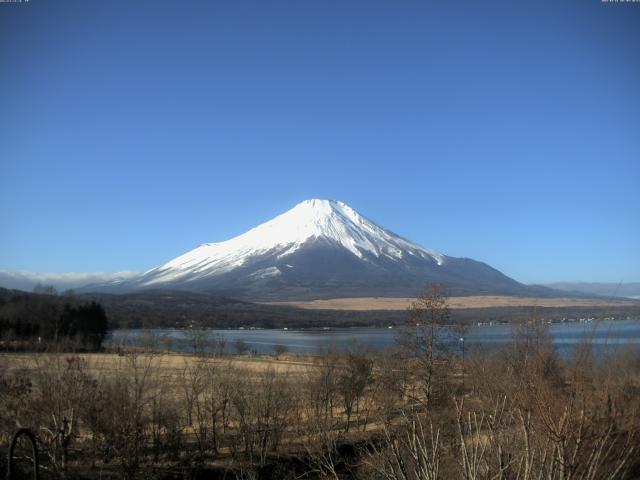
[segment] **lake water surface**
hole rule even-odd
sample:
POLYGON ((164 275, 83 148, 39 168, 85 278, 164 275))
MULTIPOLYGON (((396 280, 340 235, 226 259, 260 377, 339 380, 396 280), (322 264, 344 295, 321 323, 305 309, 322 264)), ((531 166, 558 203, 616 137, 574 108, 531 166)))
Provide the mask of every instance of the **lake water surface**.
MULTIPOLYGON (((208 338, 223 338, 226 343, 225 350, 230 353, 234 352, 233 342, 241 340, 257 353, 272 353, 276 345, 284 345, 289 352, 313 354, 330 347, 340 350, 344 350, 355 344, 360 344, 377 351, 395 345, 398 328, 350 328, 346 329, 314 330, 236 329, 229 330, 219 329, 207 330, 208 338)), ((568 355, 576 345, 590 338, 595 350, 603 351, 614 348, 627 347, 640 351, 640 321, 632 320, 609 320, 605 321, 556 323, 550 325, 549 331, 553 341, 561 354, 568 355)), ((109 344, 143 345, 153 339, 175 351, 190 351, 189 333, 184 330, 172 329, 143 330, 114 330, 109 339, 109 344)), ((494 349, 512 340, 514 329, 509 325, 501 324, 496 325, 472 326, 464 335, 465 350, 480 349, 494 349)), ((457 336, 454 342, 459 343, 457 336)))

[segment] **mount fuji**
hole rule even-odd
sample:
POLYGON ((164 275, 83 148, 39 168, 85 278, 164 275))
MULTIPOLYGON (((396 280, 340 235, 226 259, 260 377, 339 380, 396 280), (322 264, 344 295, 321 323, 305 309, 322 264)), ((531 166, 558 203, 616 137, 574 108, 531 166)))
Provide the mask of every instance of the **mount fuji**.
POLYGON ((114 281, 108 284, 85 287, 85 291, 125 292, 146 289, 172 289, 211 293, 255 300, 297 300, 373 296, 415 296, 426 283, 439 282, 453 295, 543 295, 551 289, 523 285, 484 263, 466 258, 450 257, 407 240, 376 224, 341 201, 312 199, 301 202, 290 210, 232 239, 219 243, 206 243, 166 263, 132 278, 114 281))

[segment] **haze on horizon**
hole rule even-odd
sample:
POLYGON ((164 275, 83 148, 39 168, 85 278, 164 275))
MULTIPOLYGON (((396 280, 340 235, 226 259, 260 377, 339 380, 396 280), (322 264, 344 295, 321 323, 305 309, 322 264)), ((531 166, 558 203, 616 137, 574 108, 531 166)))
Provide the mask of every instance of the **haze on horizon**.
POLYGON ((521 282, 575 281, 625 283, 640 281, 640 55, 639 5, 579 1, 559 2, 411 2, 400 5, 392 2, 181 2, 90 3, 34 1, 0 5, 0 105, 0 271, 71 272, 143 272, 203 243, 225 241, 287 210, 306 198, 339 198, 379 224, 419 244, 450 255, 480 259, 521 282))

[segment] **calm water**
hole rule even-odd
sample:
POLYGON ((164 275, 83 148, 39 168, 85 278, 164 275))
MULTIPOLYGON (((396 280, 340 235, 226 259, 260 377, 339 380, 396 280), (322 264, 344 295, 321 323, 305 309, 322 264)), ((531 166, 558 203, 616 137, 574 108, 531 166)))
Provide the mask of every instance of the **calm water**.
MULTIPOLYGON (((355 344, 362 344, 377 351, 395 345, 397 329, 379 328, 354 328, 349 329, 313 330, 219 330, 215 329, 207 330, 208 338, 223 338, 226 342, 226 352, 234 352, 233 342, 241 340, 258 353, 272 353, 275 345, 284 345, 290 353, 317 353, 324 348, 333 347, 339 350, 344 350, 355 344)), ((590 336, 595 349, 602 351, 607 349, 629 346, 640 351, 640 321, 628 320, 616 320, 614 321, 560 323, 550 325, 550 333, 554 343, 563 355, 570 354, 572 348, 590 336)), ((112 345, 124 344, 133 345, 143 345, 152 339, 176 351, 190 351, 189 335, 184 330, 168 329, 156 330, 115 330, 108 341, 112 345)), ((473 326, 465 334, 465 350, 477 348, 484 349, 494 349, 512 340, 513 329, 510 325, 473 326)))

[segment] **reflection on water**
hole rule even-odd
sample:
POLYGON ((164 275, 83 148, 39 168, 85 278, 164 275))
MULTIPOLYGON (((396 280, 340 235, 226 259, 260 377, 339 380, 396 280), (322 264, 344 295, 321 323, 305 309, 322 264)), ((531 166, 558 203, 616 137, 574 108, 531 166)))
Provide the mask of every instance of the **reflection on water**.
MULTIPOLYGON (((284 345, 290 353, 317 353, 326 348, 344 350, 355 344, 363 345, 374 350, 380 350, 395 345, 397 329, 381 328, 353 328, 349 329, 315 330, 255 330, 245 329, 223 330, 211 329, 206 331, 208 340, 225 339, 225 352, 234 352, 233 344, 237 339, 245 342, 250 349, 258 353, 272 353, 276 345, 284 345)), ((603 350, 627 345, 640 351, 640 322, 632 320, 609 321, 552 324, 549 330, 554 343, 562 355, 568 355, 575 345, 590 338, 595 350, 603 350)), ((155 330, 115 330, 108 341, 112 345, 141 345, 147 343, 152 338, 174 351, 189 351, 191 345, 188 332, 174 329, 159 329, 155 330)), ((482 349, 493 349, 513 339, 513 327, 509 325, 473 326, 464 335, 465 350, 477 348, 482 349)))

